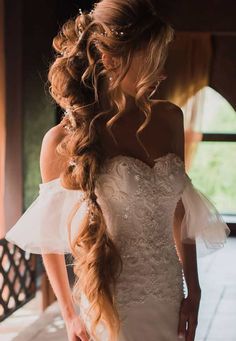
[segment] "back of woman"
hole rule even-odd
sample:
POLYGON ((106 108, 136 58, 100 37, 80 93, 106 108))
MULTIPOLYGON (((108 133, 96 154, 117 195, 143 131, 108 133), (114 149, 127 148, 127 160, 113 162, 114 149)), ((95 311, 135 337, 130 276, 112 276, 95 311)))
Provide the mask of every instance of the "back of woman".
POLYGON ((150 0, 102 0, 89 12, 80 12, 77 17, 66 22, 53 40, 56 55, 48 74, 51 96, 66 111, 60 123, 45 135, 41 148, 40 163, 42 181, 38 197, 5 237, 25 250, 42 254, 46 270, 59 303, 66 326, 69 340, 120 341, 175 341, 180 334, 187 341, 194 341, 201 292, 197 271, 197 241, 199 246, 199 255, 207 254, 223 246, 229 231, 213 204, 194 187, 185 170, 183 116, 181 109, 167 101, 153 100, 152 96, 166 76, 163 71, 169 45, 174 35, 174 29, 159 16, 150 0), (75 279, 71 292, 65 269, 64 254, 71 254, 75 279), (188 293, 185 293, 183 283, 185 277, 188 293), (32 234, 32 221, 34 221, 34 230, 32 234))

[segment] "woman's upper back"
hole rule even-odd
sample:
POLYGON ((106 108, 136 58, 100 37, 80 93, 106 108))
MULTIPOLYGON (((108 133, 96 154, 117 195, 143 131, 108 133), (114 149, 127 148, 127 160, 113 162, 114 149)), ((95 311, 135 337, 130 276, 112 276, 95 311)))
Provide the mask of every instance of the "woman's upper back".
MULTIPOLYGON (((102 143, 105 154, 108 158, 122 154, 131 156, 142 161, 150 166, 153 166, 153 160, 170 152, 176 152, 183 160, 183 155, 180 155, 181 149, 179 153, 177 146, 178 142, 178 137, 182 135, 180 129, 183 118, 181 109, 174 104, 168 101, 157 101, 153 101, 151 115, 151 119, 149 123, 141 133, 140 136, 142 142, 150 154, 150 157, 148 158, 136 139, 135 133, 144 119, 137 111, 137 117, 134 111, 129 115, 125 115, 119 119, 112 129, 120 145, 117 147, 104 127, 102 137, 102 143)), ((43 137, 40 156, 40 167, 42 179, 45 182, 60 176, 68 160, 62 157, 56 150, 57 145, 63 140, 67 133, 62 124, 58 124, 50 129, 43 137)))
POLYGON ((118 119, 112 131, 119 142, 119 146, 117 147, 104 127, 103 134, 103 149, 106 155, 112 157, 121 154, 129 155, 141 160, 151 166, 153 165, 153 160, 170 152, 178 152, 175 147, 178 139, 178 132, 181 137, 180 124, 182 120, 182 112, 179 107, 168 101, 161 101, 153 101, 151 109, 151 120, 141 133, 140 136, 141 141, 150 155, 148 158, 144 150, 140 145, 135 135, 137 130, 143 122, 145 117, 142 113, 138 112, 136 113, 126 114, 118 119))

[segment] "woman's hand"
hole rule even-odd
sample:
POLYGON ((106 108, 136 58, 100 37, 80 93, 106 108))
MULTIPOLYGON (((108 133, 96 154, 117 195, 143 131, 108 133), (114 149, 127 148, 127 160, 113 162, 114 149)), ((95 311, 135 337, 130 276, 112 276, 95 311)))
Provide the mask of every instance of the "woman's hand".
POLYGON ((89 341, 89 336, 86 329, 85 325, 81 318, 77 315, 74 315, 76 316, 70 318, 65 321, 66 329, 67 329, 68 341, 89 341))
POLYGON ((190 341, 194 341, 196 329, 198 322, 198 314, 201 296, 201 290, 199 289, 193 293, 189 294, 185 299, 184 297, 181 303, 179 315, 179 319, 178 334, 180 338, 183 338, 183 340, 190 341), (186 327, 186 322, 188 322, 188 326, 186 330, 186 327))

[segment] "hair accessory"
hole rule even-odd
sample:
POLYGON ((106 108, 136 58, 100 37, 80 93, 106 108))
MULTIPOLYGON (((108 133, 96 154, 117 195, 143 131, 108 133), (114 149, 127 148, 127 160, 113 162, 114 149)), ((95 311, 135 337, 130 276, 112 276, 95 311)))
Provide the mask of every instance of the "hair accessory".
POLYGON ((130 23, 126 28, 124 32, 123 27, 122 30, 120 30, 113 28, 110 29, 110 32, 106 31, 102 32, 93 32, 93 33, 96 37, 97 35, 109 37, 122 38, 126 36, 126 32, 128 31, 128 27, 132 26, 131 25, 130 23))
POLYGON ((77 164, 74 159, 73 159, 69 161, 69 165, 73 167, 75 167, 77 164))
POLYGON ((94 217, 94 213, 93 209, 95 208, 95 205, 92 199, 91 198, 87 198, 88 205, 87 207, 87 211, 89 215, 89 225, 93 224, 95 221, 94 217))
MULTIPOLYGON (((92 33, 96 36, 99 35, 104 36, 108 36, 106 37, 112 36, 117 38, 121 38, 125 36, 126 34, 125 32, 126 30, 127 32, 129 28, 132 24, 131 23, 123 27, 122 26, 122 30, 118 30, 114 28, 111 28, 110 32, 105 31, 103 32, 94 32, 92 33), (123 29, 124 28, 125 28, 125 31, 123 29)), ((83 36, 83 32, 84 32, 83 26, 79 23, 78 28, 78 43, 79 43, 83 36)), ((97 4, 98 3, 94 3, 93 6, 93 7, 88 14, 91 18, 91 21, 93 18, 93 13, 97 4)), ((60 52, 60 55, 67 57, 67 53, 66 48, 64 51, 60 52)), ((79 15, 84 15, 84 13, 82 9, 80 7, 79 9, 79 15)), ((75 55, 77 56, 81 54, 81 52, 77 52, 75 55)), ((96 41, 95 44, 96 45, 97 45, 96 41)))
POLYGON ((89 216, 89 225, 92 225, 95 221, 94 217, 94 213, 91 209, 90 211, 89 216))
POLYGON ((75 118, 71 109, 69 108, 68 107, 64 113, 64 115, 68 116, 70 122, 72 127, 72 129, 76 129, 77 125, 75 118))
MULTIPOLYGON (((81 39, 83 34, 84 29, 83 31, 83 28, 81 24, 79 24, 79 32, 78 43, 81 39)), ((89 13, 87 14, 90 15, 91 19, 92 19, 93 14, 94 10, 95 9, 91 9, 89 13)), ((79 9, 79 14, 82 15, 84 14, 82 9, 80 7, 79 9)), ((77 53, 76 55, 78 55, 77 53)))
POLYGON ((99 2, 95 2, 95 4, 94 2, 92 6, 94 7, 90 10, 89 14, 92 18, 93 14, 93 13, 98 3, 99 2))
MULTIPOLYGON (((93 7, 89 12, 88 14, 92 17, 93 13, 97 3, 95 3, 94 2, 93 7)), ((80 7, 79 9, 79 14, 82 15, 84 14, 82 9, 80 7)))
POLYGON ((90 10, 89 14, 92 18, 94 10, 94 9, 93 9, 91 10, 90 10))
POLYGON ((118 37, 123 37, 125 35, 124 31, 118 31, 113 28, 111 28, 112 35, 114 35, 118 37))

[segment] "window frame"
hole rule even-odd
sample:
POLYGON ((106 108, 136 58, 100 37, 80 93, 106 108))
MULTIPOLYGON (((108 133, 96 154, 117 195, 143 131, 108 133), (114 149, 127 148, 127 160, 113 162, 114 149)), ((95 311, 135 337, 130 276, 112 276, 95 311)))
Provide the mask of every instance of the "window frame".
MULTIPOLYGON (((202 134, 202 140, 199 142, 236 142, 236 133, 211 133, 201 132, 202 134)), ((236 236, 236 213, 234 214, 222 214, 222 217, 229 227, 231 231, 231 235, 232 235, 236 236)))

